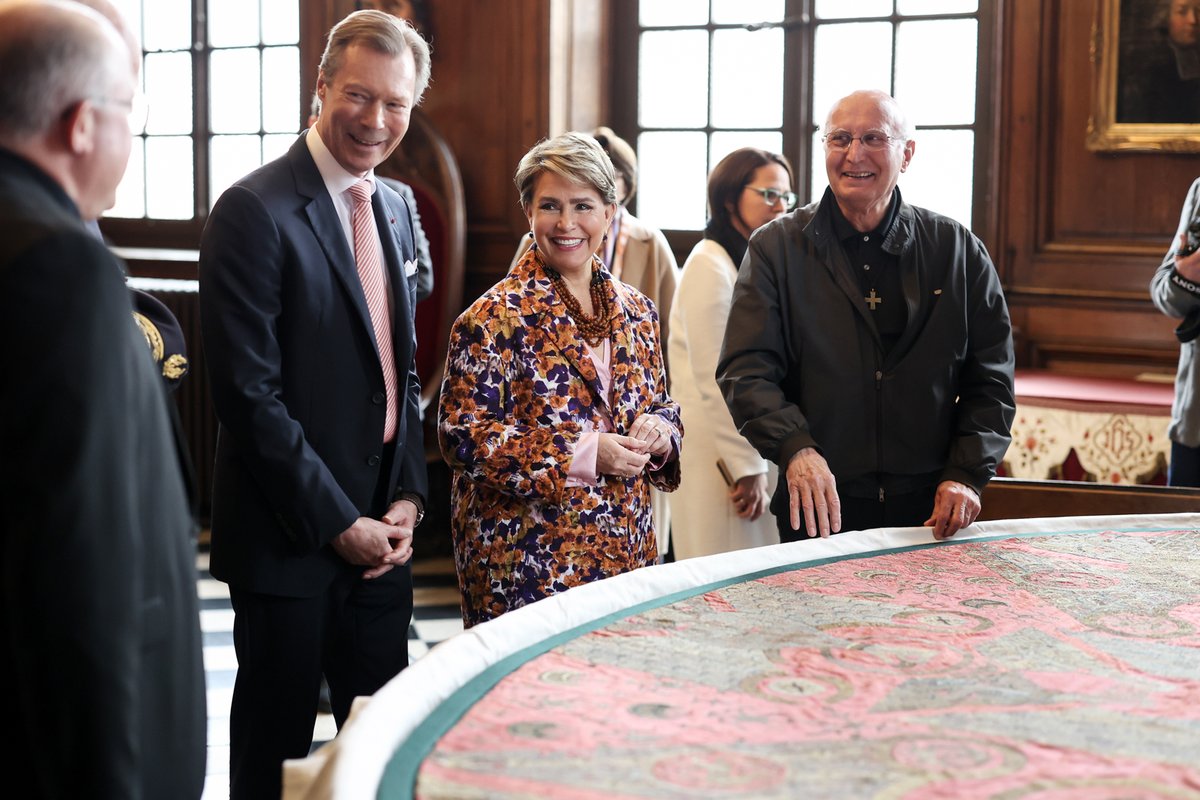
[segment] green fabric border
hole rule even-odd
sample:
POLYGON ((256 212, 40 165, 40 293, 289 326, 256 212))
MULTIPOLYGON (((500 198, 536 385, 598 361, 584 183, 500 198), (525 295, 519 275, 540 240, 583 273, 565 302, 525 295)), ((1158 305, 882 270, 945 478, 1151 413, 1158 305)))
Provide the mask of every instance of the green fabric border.
POLYGON ((1183 530, 1178 528, 1111 528, 1001 534, 964 540, 946 540, 830 557, 806 562, 795 562, 744 574, 680 591, 634 605, 555 635, 516 652, 492 665, 459 688, 420 723, 398 747, 385 768, 376 795, 377 800, 413 800, 418 769, 436 744, 465 713, 501 680, 527 662, 566 642, 630 616, 733 585, 785 572, 821 566, 837 562, 960 544, 972 544, 1018 538, 1033 538, 1105 532, 1127 533, 1183 530))

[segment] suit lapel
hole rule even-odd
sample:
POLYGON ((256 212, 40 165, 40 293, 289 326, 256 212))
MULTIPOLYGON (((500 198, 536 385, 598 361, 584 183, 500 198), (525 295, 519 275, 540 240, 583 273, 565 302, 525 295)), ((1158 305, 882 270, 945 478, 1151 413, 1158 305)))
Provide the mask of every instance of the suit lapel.
POLYGON ((340 282, 357 313, 365 333, 374 346, 374 334, 366 301, 356 266, 351 245, 347 240, 332 199, 309 151, 303 133, 288 154, 296 179, 298 192, 309 199, 305 211, 315 236, 323 251, 330 266, 340 282))
MULTIPOLYGON (((290 152, 299 192, 309 199, 305 210, 315 235, 329 263, 356 311, 363 329, 378 355, 378 346, 351 245, 347 240, 332 200, 302 136, 290 152)), ((402 384, 407 378, 407 366, 413 359, 414 311, 403 268, 406 251, 402 243, 411 237, 407 227, 401 225, 405 215, 397 213, 387 201, 385 186, 381 183, 372 197, 372 208, 380 238, 384 263, 392 296, 393 347, 402 384)))
MULTIPOLYGON (((414 352, 416 344, 414 298, 409 289, 408 279, 404 269, 405 259, 416 258, 407 213, 399 213, 390 188, 376 177, 377 187, 372 199, 372 207, 380 237, 384 264, 387 271, 392 300, 392 342, 399 384, 398 388, 401 411, 397 441, 406 442, 409 437, 406 398, 411 394, 409 382, 414 361, 414 352)), ((398 454, 393 461, 389 485, 394 487, 399 479, 404 459, 398 454)))

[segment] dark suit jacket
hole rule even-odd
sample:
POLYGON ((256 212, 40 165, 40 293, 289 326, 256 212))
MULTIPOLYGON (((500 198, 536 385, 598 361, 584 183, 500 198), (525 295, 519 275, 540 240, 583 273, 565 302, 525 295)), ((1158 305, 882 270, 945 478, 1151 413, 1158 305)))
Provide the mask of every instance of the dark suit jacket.
POLYGON ((10 796, 58 798, 200 797, 204 781, 206 724, 204 680, 196 594, 195 532, 163 390, 142 335, 131 320, 131 307, 120 264, 83 225, 71 200, 48 176, 15 155, 0 150, 0 575, 0 684, 7 691, 10 726, 18 733, 0 753, 0 771, 21 786, 10 796))
MULTIPOLYGON (((294 597, 312 596, 323 590, 340 570, 357 570, 335 554, 329 542, 368 511, 380 474, 385 407, 384 385, 368 311, 352 253, 327 190, 302 135, 286 155, 253 172, 226 191, 214 207, 200 245, 200 292, 203 339, 220 429, 215 466, 210 569, 214 576, 244 590, 294 597)), ((399 196, 380 182, 372 200, 392 290, 393 332, 401 405, 396 454, 388 481, 390 498, 405 490, 426 496, 426 475, 419 415, 419 384, 415 373, 413 311, 416 275, 405 275, 404 264, 415 258, 409 211, 399 196)))

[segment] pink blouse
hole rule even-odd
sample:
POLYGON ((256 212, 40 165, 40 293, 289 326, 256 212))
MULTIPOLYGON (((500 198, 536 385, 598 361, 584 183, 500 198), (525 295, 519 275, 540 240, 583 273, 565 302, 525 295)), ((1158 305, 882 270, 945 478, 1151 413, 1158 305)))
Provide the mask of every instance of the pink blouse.
MULTIPOLYGON (((613 431, 609 410, 611 386, 611 342, 606 337, 601 346, 595 348, 585 342, 588 354, 596 370, 602 393, 603 402, 596 426, 582 433, 575 449, 575 454, 568 472, 567 486, 593 485, 597 483, 596 466, 600 433, 613 431)), ((585 423, 585 427, 590 427, 592 423, 585 423)))
MULTIPOLYGON (((596 465, 598 452, 599 434, 613 430, 609 409, 611 389, 611 342, 606 338, 600 347, 593 347, 585 342, 585 346, 596 370, 602 393, 603 404, 600 408, 601 412, 596 424, 582 433, 576 446, 573 460, 568 472, 567 486, 596 485, 597 477, 596 465)), ((648 465, 651 471, 661 469, 668 459, 653 455, 648 465)), ((585 429, 592 423, 584 422, 585 429)))

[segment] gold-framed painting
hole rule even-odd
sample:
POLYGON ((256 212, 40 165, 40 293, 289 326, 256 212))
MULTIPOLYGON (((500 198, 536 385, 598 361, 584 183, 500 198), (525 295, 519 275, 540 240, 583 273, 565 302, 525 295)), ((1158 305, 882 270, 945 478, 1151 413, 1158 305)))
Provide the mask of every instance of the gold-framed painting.
POLYGON ((1200 0, 1097 0, 1092 34, 1091 55, 1094 79, 1092 109, 1085 143, 1091 151, 1127 151, 1200 152, 1200 0))

